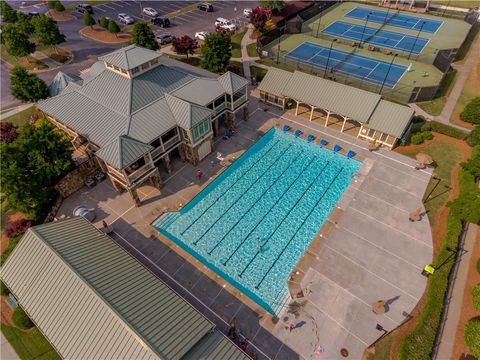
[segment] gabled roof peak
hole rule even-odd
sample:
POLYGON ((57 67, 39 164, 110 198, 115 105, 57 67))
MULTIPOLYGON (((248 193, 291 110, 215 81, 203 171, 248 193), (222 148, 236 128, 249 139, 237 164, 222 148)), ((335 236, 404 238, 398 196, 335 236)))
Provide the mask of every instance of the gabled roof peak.
POLYGON ((117 50, 108 54, 99 57, 99 61, 100 60, 128 71, 132 69, 157 58, 161 56, 161 54, 155 51, 147 49, 143 47, 134 44, 117 50))

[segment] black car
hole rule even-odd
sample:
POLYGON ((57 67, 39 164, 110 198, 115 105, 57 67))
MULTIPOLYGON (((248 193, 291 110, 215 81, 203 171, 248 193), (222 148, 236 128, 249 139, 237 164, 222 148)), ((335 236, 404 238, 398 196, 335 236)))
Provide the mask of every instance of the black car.
POLYGON ((199 3, 197 7, 199 10, 208 12, 212 12, 214 11, 213 6, 212 4, 206 3, 199 3))
POLYGON ((30 13, 29 11, 27 15, 31 17, 39 17, 40 15, 40 13, 35 11, 31 11, 30 13))
POLYGON ((153 24, 158 26, 165 27, 169 27, 170 25, 170 21, 168 18, 160 16, 158 16, 154 18, 153 17, 152 22, 153 24))
POLYGON ((93 14, 93 9, 90 5, 86 4, 79 4, 76 6, 76 10, 81 13, 83 13, 87 12, 91 14, 93 14))

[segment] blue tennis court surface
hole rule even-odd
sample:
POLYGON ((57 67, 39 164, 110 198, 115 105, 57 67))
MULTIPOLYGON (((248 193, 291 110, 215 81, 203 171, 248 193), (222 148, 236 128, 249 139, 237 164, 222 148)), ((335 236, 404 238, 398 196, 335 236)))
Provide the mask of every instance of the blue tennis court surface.
POLYGON ((421 30, 422 32, 435 33, 443 23, 443 21, 434 20, 418 17, 401 14, 392 10, 388 12, 380 10, 373 10, 368 8, 356 7, 344 16, 361 20, 366 20, 368 15, 368 21, 380 24, 385 24, 392 26, 413 30, 421 30))
POLYGON ((393 64, 389 71, 390 63, 338 50, 307 42, 305 42, 284 56, 288 59, 294 60, 320 68, 333 73, 338 72, 353 77, 381 85, 384 81, 384 86, 390 88, 394 87, 405 72, 407 68, 401 65, 393 64))
POLYGON ((322 32, 328 34, 358 41, 362 41, 371 44, 403 51, 411 52, 418 55, 425 47, 429 40, 425 38, 420 37, 416 39, 414 36, 404 35, 394 32, 356 25, 349 23, 340 21, 336 21, 325 28, 322 32))

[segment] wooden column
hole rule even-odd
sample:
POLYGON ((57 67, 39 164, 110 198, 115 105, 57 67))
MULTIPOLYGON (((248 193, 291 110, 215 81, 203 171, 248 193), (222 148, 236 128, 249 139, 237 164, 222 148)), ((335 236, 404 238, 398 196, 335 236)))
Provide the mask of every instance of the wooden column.
POLYGON ((311 111, 311 112, 310 116, 309 121, 312 121, 313 117, 313 113, 315 108, 312 106, 311 111))
POLYGON ((327 127, 330 114, 330 112, 329 111, 325 111, 327 112, 327 115, 325 123, 325 127, 327 127))
POLYGON ((349 119, 349 118, 344 116, 343 119, 344 117, 344 121, 342 125, 341 132, 345 131, 344 130, 344 129, 347 119, 349 119))
POLYGON ((298 114, 299 103, 300 102, 296 101, 296 107, 295 116, 299 115, 298 114))
POLYGON ((360 136, 363 129, 363 124, 361 124, 359 131, 357 135, 357 138, 360 136))

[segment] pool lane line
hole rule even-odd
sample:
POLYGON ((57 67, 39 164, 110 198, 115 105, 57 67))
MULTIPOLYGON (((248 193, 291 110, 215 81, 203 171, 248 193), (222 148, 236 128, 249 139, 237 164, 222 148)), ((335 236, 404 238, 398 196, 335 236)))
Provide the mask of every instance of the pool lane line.
MULTIPOLYGON (((244 193, 248 192, 256 183, 259 179, 263 177, 274 164, 281 158, 284 153, 285 152, 289 150, 293 145, 294 144, 290 144, 284 151, 280 153, 280 154, 264 171, 257 179, 253 181, 243 193, 234 201, 232 203, 228 208, 228 209, 223 212, 220 217, 216 219, 212 225, 204 232, 200 238, 193 242, 193 245, 197 245, 200 241, 215 225, 220 219, 222 219, 225 214, 237 203, 244 193)), ((204 212, 203 211, 202 216, 206 213, 204 212)), ((254 163, 257 164, 259 163, 254 163)))
POLYGON ((263 197, 268 190, 270 190, 280 177, 282 177, 292 164, 296 162, 297 160, 301 159, 300 155, 302 152, 300 148, 300 152, 293 159, 277 177, 275 178, 273 183, 269 186, 261 193, 247 210, 238 219, 228 231, 225 235, 223 235, 219 242, 209 251, 207 252, 210 256, 214 250, 220 245, 227 236, 244 217, 257 203, 258 200, 263 197))
MULTIPOLYGON (((281 226, 282 223, 285 219, 302 199, 303 197, 310 189, 315 183, 319 176, 321 176, 330 163, 330 161, 327 161, 320 171, 307 188, 301 195, 298 200, 294 203, 293 207, 288 211, 285 214, 281 220, 279 225, 275 228, 274 232, 268 237, 267 241, 264 242, 264 247, 268 242, 275 234, 281 226)), ((254 256, 249 262, 245 268, 243 269, 239 275, 239 277, 242 277, 245 272, 256 258, 261 252, 258 248, 257 251, 254 256)))
MULTIPOLYGON (((271 211, 277 204, 278 206, 279 201, 283 199, 285 194, 286 194, 297 181, 302 174, 305 173, 306 169, 313 163, 316 158, 317 157, 313 156, 309 163, 308 162, 307 166, 302 169, 294 180, 275 202, 267 211, 267 213, 271 211)), ((263 218, 261 218, 259 222, 250 231, 244 238, 242 242, 235 248, 234 252, 230 255, 226 261, 225 261, 221 263, 225 266, 245 242, 248 238, 256 229, 262 222, 263 218)))
MULTIPOLYGON (((182 235, 206 213, 219 199, 223 196, 237 183, 257 164, 254 161, 252 165, 246 171, 242 173, 240 177, 235 181, 210 204, 189 226, 180 233, 180 235, 182 235)), ((278 139, 262 156, 262 157, 269 153, 280 141, 280 139, 278 139)))
POLYGON ((340 170, 332 180, 326 188, 324 192, 320 198, 315 204, 308 215, 306 216, 298 228, 295 233, 290 239, 282 251, 276 258, 270 267, 261 280, 255 287, 258 290, 260 286, 269 273, 276 264, 278 260, 283 254, 297 234, 298 232, 302 227, 320 202, 331 188, 332 185, 338 177, 341 173, 342 173, 343 169, 342 167, 340 170))

